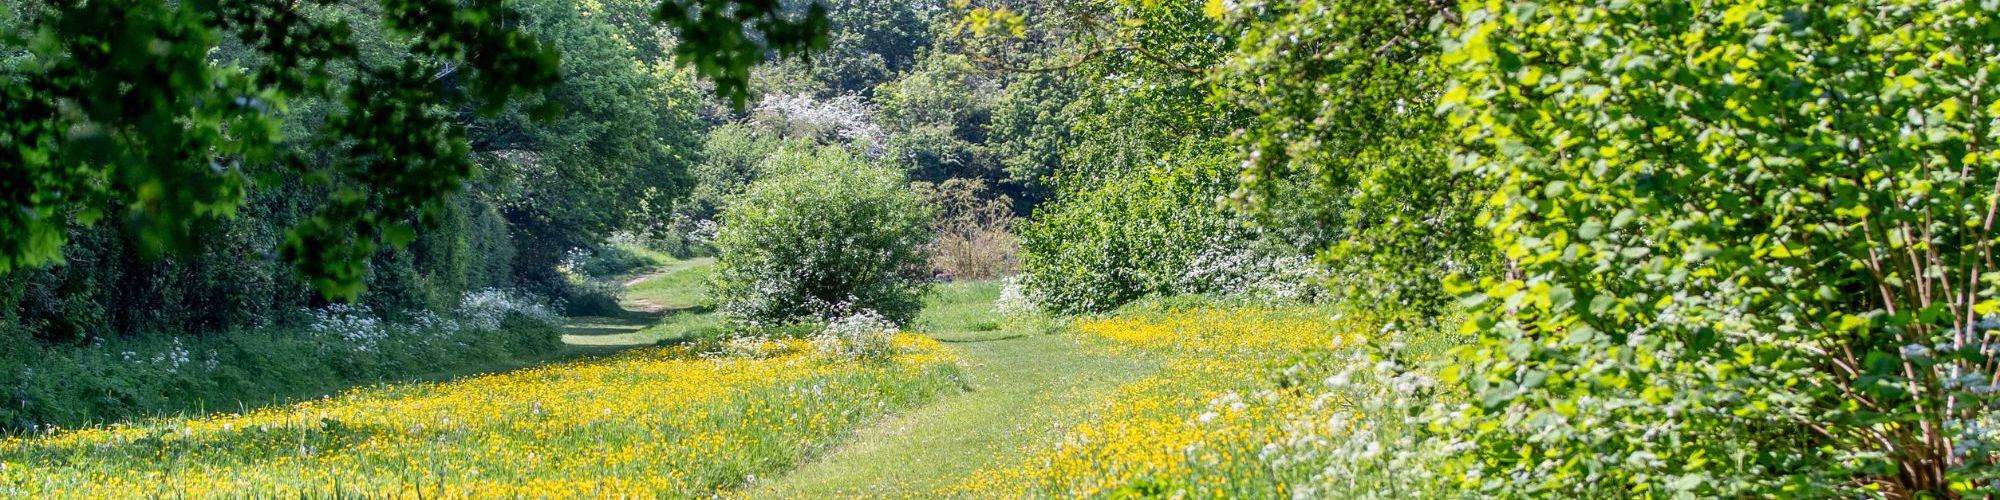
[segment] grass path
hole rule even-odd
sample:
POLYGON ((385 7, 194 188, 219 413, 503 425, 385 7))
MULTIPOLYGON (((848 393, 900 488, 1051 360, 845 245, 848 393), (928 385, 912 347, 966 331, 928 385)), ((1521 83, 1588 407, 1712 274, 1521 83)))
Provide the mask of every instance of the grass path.
MULTIPOLYGON (((848 439, 784 474, 755 482, 739 493, 752 498, 779 498, 936 496, 981 469, 1018 463, 1027 454, 1051 446, 1072 426, 1089 418, 1109 393, 1154 371, 1154 366, 1141 360, 1088 355, 1067 336, 1007 330, 991 312, 998 284, 975 282, 936 286, 914 328, 943 342, 966 360, 967 390, 922 407, 884 417, 855 431, 848 439)), ((624 316, 574 319, 565 329, 564 341, 573 348, 617 349, 694 335, 721 326, 701 286, 713 259, 697 259, 675 262, 625 280, 624 316)))
POLYGON ((707 298, 701 284, 714 260, 710 258, 698 258, 672 262, 625 280, 623 284, 626 291, 620 302, 625 312, 615 316, 585 317, 572 318, 564 327, 563 341, 572 348, 589 349, 615 349, 654 344, 662 340, 685 337, 698 328, 719 325, 705 304, 707 298))
POLYGON ((919 321, 919 326, 952 348, 966 360, 969 390, 917 409, 887 417, 861 429, 841 445, 785 475, 755 484, 743 493, 750 498, 785 498, 934 496, 982 468, 1013 464, 1026 454, 1054 443, 1070 426, 1087 418, 1106 394, 1153 371, 1153 366, 1136 360, 1087 356, 1066 336, 1002 331, 992 322, 990 304, 996 289, 988 283, 944 287, 919 321))

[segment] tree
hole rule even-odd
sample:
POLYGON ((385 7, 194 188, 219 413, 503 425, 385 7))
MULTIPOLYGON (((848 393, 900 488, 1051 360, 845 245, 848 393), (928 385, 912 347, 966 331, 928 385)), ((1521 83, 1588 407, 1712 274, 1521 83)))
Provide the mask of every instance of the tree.
POLYGON ((888 154, 896 161, 908 167, 914 181, 941 182, 953 178, 977 178, 998 181, 1002 172, 998 160, 986 145, 986 125, 990 118, 991 102, 999 90, 995 79, 981 76, 962 56, 935 53, 914 71, 897 80, 877 87, 874 100, 880 104, 883 125, 888 131, 888 154))
MULTIPOLYGON (((8 54, 0 73, 0 156, 0 248, 0 272, 58 261, 70 225, 114 216, 133 228, 148 253, 195 246, 191 223, 234 215, 249 188, 285 177, 309 178, 332 194, 311 216, 289 230, 280 253, 327 295, 350 298, 360 294, 369 257, 379 241, 401 246, 413 240, 416 228, 436 222, 445 199, 474 171, 464 130, 453 113, 460 109, 497 113, 514 97, 545 91, 559 80, 556 52, 520 30, 519 16, 498 0, 381 0, 376 16, 391 33, 411 38, 410 57, 385 62, 364 57, 347 22, 329 14, 327 4, 271 0, 117 0, 23 3, 5 22, 17 29, 0 36, 0 54, 8 54), (336 103, 313 147, 341 152, 316 165, 278 131, 290 104, 315 99, 336 103), (244 57, 230 61, 210 60, 210 49, 224 42, 242 44, 244 57), (355 76, 337 82, 332 72, 344 68, 355 76)), ((677 60, 718 81, 718 90, 741 103, 748 69, 772 51, 793 55, 824 44, 824 9, 788 12, 773 0, 674 0, 663 3, 653 16, 684 34, 677 60)))
POLYGON ((1429 318, 1449 309, 1451 298, 1441 287, 1447 275, 1484 276, 1499 266, 1489 240, 1476 225, 1476 214, 1492 187, 1474 174, 1452 169, 1448 160, 1454 141, 1435 108, 1446 82, 1435 26, 1449 26, 1457 16, 1450 2, 1390 0, 1309 0, 1300 2, 1247 3, 1210 11, 1238 41, 1235 50, 1210 78, 1217 90, 1212 102, 1243 110, 1253 116, 1234 138, 1244 169, 1235 199, 1299 248, 1321 252, 1353 304, 1402 310, 1429 318))
MULTIPOLYGON (((558 290, 563 284, 554 267, 570 249, 596 246, 606 234, 658 219, 693 187, 688 165, 697 154, 697 138, 707 127, 695 115, 700 102, 684 72, 672 70, 667 60, 644 60, 644 53, 626 40, 639 35, 612 23, 605 9, 565 1, 533 0, 520 3, 526 31, 560 48, 562 81, 541 94, 488 119, 474 119, 469 126, 473 150, 486 170, 484 191, 498 203, 518 237, 516 258, 522 284, 536 290, 558 290), (536 118, 531 111, 544 100, 561 109, 553 116, 536 118)), ((653 31, 651 25, 640 25, 638 31, 653 31)))

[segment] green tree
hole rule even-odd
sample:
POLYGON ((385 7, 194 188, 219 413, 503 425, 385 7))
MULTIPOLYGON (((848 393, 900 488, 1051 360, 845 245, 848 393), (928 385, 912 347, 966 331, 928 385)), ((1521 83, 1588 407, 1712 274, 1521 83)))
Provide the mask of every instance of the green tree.
MULTIPOLYGON (((365 56, 349 23, 328 4, 269 0, 96 0, 89 2, 17 2, 2 21, 10 29, 1 35, 0 135, 11 147, 0 148, 0 195, 9 209, 0 211, 0 272, 60 261, 69 226, 112 216, 133 229, 146 253, 193 246, 195 221, 234 216, 251 187, 285 177, 307 178, 332 195, 289 231, 279 253, 328 295, 352 298, 362 290, 368 261, 379 241, 401 246, 441 216, 443 200, 475 171, 457 109, 498 112, 514 97, 546 90, 559 80, 555 51, 520 30, 516 15, 499 0, 384 0, 366 12, 392 35, 408 39, 408 57, 387 61, 365 56), (311 145, 297 143, 278 132, 291 103, 331 102, 311 145), (211 60, 211 49, 226 42, 240 45, 241 58, 211 60), (325 152, 324 162, 308 159, 308 148, 325 152)), ((792 55, 823 45, 826 20, 823 8, 788 13, 778 2, 763 0, 676 0, 662 3, 653 16, 683 34, 676 58, 718 82, 718 91, 741 102, 748 69, 774 51, 792 55)))
POLYGON ((943 2, 936 0, 830 0, 825 2, 829 8, 830 30, 827 51, 813 58, 814 72, 830 91, 837 93, 868 93, 912 68, 919 62, 921 50, 929 46, 933 38, 932 16, 943 10, 943 2))
POLYGON ((790 149, 773 156, 762 168, 765 175, 728 203, 715 244, 720 253, 711 288, 726 313, 740 321, 756 324, 782 324, 821 320, 872 309, 891 321, 906 325, 920 309, 926 259, 923 249, 930 240, 933 215, 908 187, 902 171, 869 163, 840 148, 823 147, 815 149, 790 149))
POLYGON ((964 57, 938 53, 925 59, 915 70, 899 79, 877 87, 874 100, 880 105, 882 126, 888 131, 887 155, 910 169, 912 178, 917 181, 938 182, 953 178, 977 178, 997 181, 1003 173, 998 161, 987 146, 986 125, 990 118, 991 102, 999 90, 996 79, 976 71, 964 57))
MULTIPOLYGON (((535 100, 512 107, 492 119, 475 120, 470 127, 473 148, 487 168, 488 191, 517 234, 516 268, 524 285, 537 290, 559 289, 563 284, 554 267, 570 249, 595 247, 604 235, 660 219, 692 188, 688 165, 697 153, 697 137, 707 127, 695 115, 700 102, 686 74, 672 70, 666 60, 647 60, 629 40, 635 33, 612 23, 606 9, 564 1, 536 0, 520 3, 526 31, 560 49, 562 81, 539 97, 561 109, 554 117, 534 117, 535 100)), ((652 26, 634 26, 640 31, 653 31, 652 26)))
POLYGON ((1435 110, 1447 73, 1438 64, 1437 26, 1455 23, 1456 11, 1446 2, 1387 0, 1308 0, 1299 2, 1248 3, 1209 12, 1224 23, 1220 32, 1237 39, 1236 49, 1210 78, 1217 90, 1212 102, 1240 109, 1254 116, 1235 138, 1245 168, 1236 197, 1292 244, 1321 253, 1341 282, 1332 288, 1351 296, 1350 303, 1433 316, 1451 306, 1441 284, 1448 275, 1485 276, 1498 266, 1496 257, 1475 219, 1492 184, 1469 172, 1453 170, 1448 160, 1454 140, 1435 110))

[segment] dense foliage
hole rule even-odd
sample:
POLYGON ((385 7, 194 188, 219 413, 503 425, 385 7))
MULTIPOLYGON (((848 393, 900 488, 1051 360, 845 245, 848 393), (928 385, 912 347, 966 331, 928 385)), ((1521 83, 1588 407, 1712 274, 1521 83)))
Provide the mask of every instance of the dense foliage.
POLYGON ((1229 192, 1224 166, 1211 163, 1200 168, 1162 168, 1110 180, 1093 189, 1072 192, 1044 206, 1020 228, 1023 280, 1042 304, 1061 312, 1101 312, 1148 295, 1204 292, 1212 283, 1188 283, 1183 278, 1202 254, 1238 248, 1249 234, 1215 198, 1229 192))
POLYGON ((825 28, 808 10, 793 12, 771 2, 702 1, 700 7, 731 12, 718 19, 687 3, 622 0, 580 3, 552 0, 455 2, 359 0, 302 2, 117 0, 88 2, 0 1, 1 149, 0 190, 9 208, 0 220, 0 273, 0 375, 20 380, 6 424, 62 423, 179 408, 205 401, 268 398, 381 378, 540 356, 557 344, 489 350, 490 339, 440 343, 421 320, 457 317, 465 295, 489 289, 516 290, 578 310, 617 311, 616 297, 564 268, 572 255, 593 253, 615 232, 663 225, 694 182, 687 170, 700 158, 703 110, 717 107, 700 77, 745 71, 772 49, 795 52, 823 41, 825 28), (299 376, 259 372, 257 355, 289 360, 322 340, 300 337, 328 307, 350 302, 396 337, 365 355, 339 350, 305 368, 372 357, 430 360, 299 376), (190 376, 240 372, 249 392, 157 375, 143 366, 83 352, 126 345, 138 359, 164 356, 179 344, 215 347, 211 369, 190 376), (749 62, 674 60, 678 54, 715 43, 731 43, 758 56, 749 62), (101 387, 25 375, 72 372, 68 366, 90 366, 101 387), (129 394, 67 402, 57 394, 129 394), (237 344, 266 346, 268 353, 230 351, 237 344), (705 41, 683 38, 691 28, 715 38, 705 41))
POLYGON ((834 319, 865 310, 872 311, 897 324, 906 324, 921 309, 925 257, 922 251, 931 238, 932 213, 907 187, 902 171, 870 163, 840 148, 783 150, 761 166, 762 177, 728 202, 715 243, 719 256, 711 288, 725 312, 740 321, 755 324, 783 324, 834 319))
POLYGON ((288 230, 282 252, 317 287, 333 296, 357 296, 377 239, 403 246, 414 238, 413 219, 434 220, 443 209, 444 198, 473 172, 463 131, 452 124, 453 108, 499 109, 511 96, 545 89, 557 81, 554 52, 510 24, 488 21, 513 15, 497 0, 474 2, 399 1, 382 3, 375 16, 354 16, 416 41, 399 62, 366 59, 345 16, 273 1, 189 2, 133 1, 13 2, 26 21, 0 38, 0 50, 29 52, 0 68, 6 96, 7 176, 8 209, 0 218, 0 271, 58 262, 73 220, 87 225, 108 216, 134 227, 140 247, 150 253, 195 245, 194 222, 234 215, 254 178, 287 175, 332 191, 312 214, 288 230), (339 102, 326 116, 320 148, 337 156, 325 163, 309 162, 280 132, 281 115, 297 101, 316 97, 339 102), (230 58, 212 61, 211 50, 228 38, 230 58), (455 75, 452 87, 431 84, 440 75, 455 75), (337 82, 332 66, 344 70, 337 82))
POLYGON ((1334 271, 1335 289, 1355 302, 1430 316, 1444 311, 1451 299, 1439 285, 1447 275, 1485 276, 1498 266, 1488 239, 1474 219, 1491 183, 1450 166, 1451 136, 1434 109, 1445 84, 1445 72, 1438 65, 1437 25, 1450 25, 1456 16, 1447 2, 1328 0, 1296 2, 1251 2, 1213 13, 1227 22, 1223 29, 1238 36, 1237 50, 1210 77, 1218 89, 1214 100, 1255 114, 1250 125, 1234 136, 1245 168, 1237 197, 1285 240, 1298 247, 1324 251, 1323 257, 1334 271))
POLYGON ((1992 259, 1999 202, 2000 4, 1990 0, 1347 0, 1164 2, 1145 0, 824 1, 728 0, 277 0, 0 2, 0 319, 0 422, 17 427, 130 415, 237 397, 251 382, 407 376, 427 357, 498 361, 553 348, 550 311, 623 314, 615 284, 676 255, 717 254, 711 291, 736 324, 818 333, 803 343, 740 335, 720 347, 726 358, 768 358, 808 346, 824 357, 890 361, 931 280, 1005 277, 995 308, 1013 324, 1081 314, 1080 336, 1187 362, 1131 388, 1115 422, 1079 428, 1071 444, 1013 482, 1046 494, 1426 496, 1991 497, 2000 468, 2000 275, 1992 259), (1133 306, 1311 304, 1276 316, 1137 311, 1133 306))
MULTIPOLYGON (((1060 134, 1036 134, 1063 149, 1054 200, 1023 226, 1025 283, 1058 310, 1098 310, 1145 295, 1188 293, 1157 286, 1156 272, 1186 268, 1184 250, 1205 225, 1166 228, 1170 242, 1121 252, 1152 229, 1116 206, 1161 207, 1155 213, 1208 211, 1208 203, 1159 186, 1116 198, 1137 164, 1168 172, 1204 164, 1162 138, 1225 138, 1239 146, 1237 194, 1268 239, 1319 252, 1345 309, 1373 310, 1425 323, 1469 311, 1464 331, 1479 336, 1440 372, 1474 404, 1423 408, 1434 425, 1419 448, 1455 457, 1428 465, 1473 492, 1490 495, 1907 496, 1985 494, 1993 473, 1995 272, 1988 261, 1996 182, 1992 70, 2000 28, 1992 2, 1466 2, 1209 2, 1206 25, 1180 14, 1187 6, 1083 0, 1034 5, 995 1, 962 17, 976 60, 1009 70, 1103 76, 1077 85, 1064 113, 1089 110, 1060 134), (1182 45, 1192 39, 1226 50, 1214 58, 1182 45), (1219 135, 1202 126, 1240 120, 1242 129, 1219 135)), ((1008 110, 994 116, 1020 130, 1034 114, 1008 110)))
POLYGON ((2000 155, 1989 151, 2000 109, 1990 75, 2000 68, 2000 19, 1992 2, 1718 2, 1691 5, 1674 2, 1524 2, 1468 9, 1445 57, 1455 83, 1441 100, 1467 148, 1461 166, 1499 185, 1487 226, 1517 272, 1472 283, 1481 338, 1462 377, 1481 402, 1457 414, 1455 425, 1476 447, 1474 486, 1495 493, 1656 490, 1704 495, 1957 495, 1994 478, 1995 336, 1990 323, 2000 307, 1991 255, 2000 155))

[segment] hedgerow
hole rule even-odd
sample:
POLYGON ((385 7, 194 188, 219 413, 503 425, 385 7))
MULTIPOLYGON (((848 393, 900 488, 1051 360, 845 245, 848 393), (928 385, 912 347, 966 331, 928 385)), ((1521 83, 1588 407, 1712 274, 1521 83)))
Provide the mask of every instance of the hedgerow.
POLYGON ((1440 102, 1464 147, 1458 166, 1498 184, 1486 223, 1511 272, 1458 285, 1478 316, 1467 325, 1482 338, 1464 351, 1467 364, 1444 377, 1464 384, 1474 399, 1437 430, 1466 438, 1474 449, 1458 462, 1467 486, 1494 495, 1906 496, 1990 494, 1995 468, 1995 313, 2000 311, 2000 271, 1991 260, 2000 166, 1994 123, 1999 118, 2000 6, 1988 1, 1565 1, 1468 4, 1442 58, 1454 81, 1440 102))

